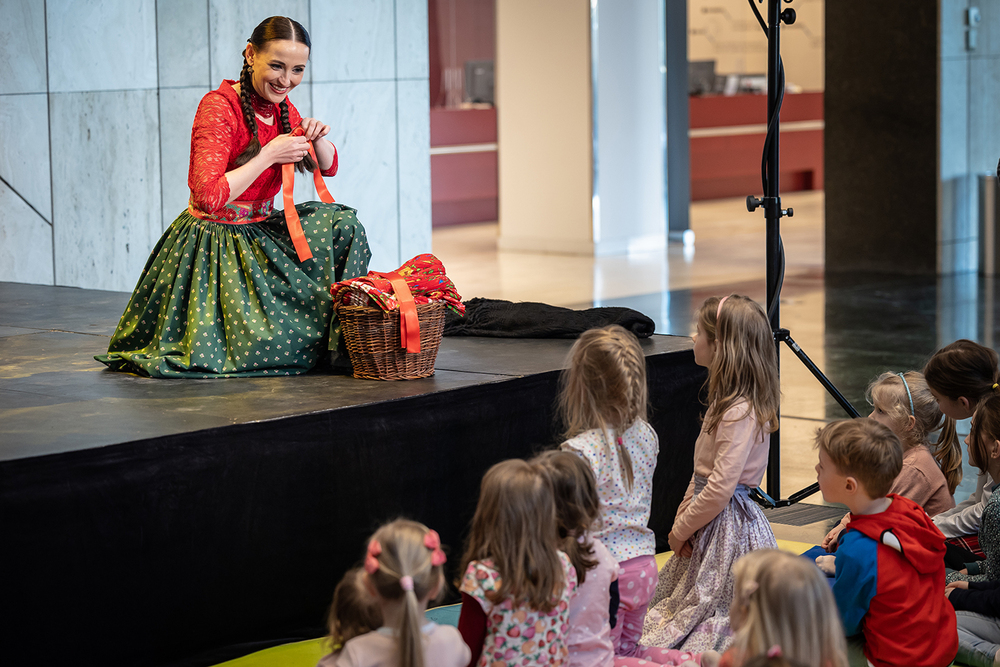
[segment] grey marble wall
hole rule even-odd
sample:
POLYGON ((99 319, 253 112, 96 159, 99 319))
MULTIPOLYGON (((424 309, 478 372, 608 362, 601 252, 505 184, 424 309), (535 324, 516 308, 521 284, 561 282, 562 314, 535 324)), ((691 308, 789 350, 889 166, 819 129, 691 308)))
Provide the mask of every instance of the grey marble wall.
MULTIPOLYGON (((273 14, 293 16, 309 29, 313 40, 310 69, 290 98, 301 113, 326 121, 340 153, 340 174, 327 182, 335 199, 358 209, 373 247, 373 268, 387 271, 412 255, 431 250, 427 0, 105 0, 101 2, 0 0, 0 280, 131 291, 150 251, 162 232, 186 206, 191 123, 201 97, 223 80, 238 77, 245 40, 259 21, 273 14)), ((311 178, 297 177, 296 202, 315 198, 311 178)))

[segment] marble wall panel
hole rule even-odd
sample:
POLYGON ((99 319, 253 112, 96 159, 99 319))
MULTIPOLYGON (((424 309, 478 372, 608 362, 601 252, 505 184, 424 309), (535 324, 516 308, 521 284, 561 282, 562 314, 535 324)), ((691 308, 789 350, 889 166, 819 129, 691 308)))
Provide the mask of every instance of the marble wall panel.
POLYGON ((979 7, 982 19, 977 29, 977 48, 972 52, 972 56, 1000 56, 1000 3, 993 1, 972 0, 969 4, 979 7))
POLYGON ((53 204, 56 272, 56 284, 120 291, 133 289, 152 247, 161 234, 160 153, 157 90, 53 94, 50 107, 53 144, 60 146, 60 159, 53 162, 53 204))
POLYGON ((1000 159, 1000 125, 997 121, 997 110, 1000 106, 1000 56, 983 58, 977 57, 970 58, 969 79, 969 102, 968 135, 970 139, 969 146, 969 173, 996 173, 998 159, 1000 159))
POLYGON ((187 207, 189 196, 187 181, 189 165, 191 131, 194 117, 201 99, 211 89, 207 86, 161 90, 159 97, 159 134, 162 204, 162 228, 164 229, 187 207))
MULTIPOLYGON (((394 3, 387 0, 326 0, 312 4, 312 19, 314 27, 313 80, 321 82, 390 79, 396 77, 395 51, 395 20, 394 3)), ((424 57, 427 58, 426 17, 424 23, 424 57)), ((411 3, 417 0, 404 0, 411 3)))
POLYGON ((426 79, 397 82, 399 141, 400 252, 403 261, 418 254, 431 251, 431 193, 429 147, 429 91, 426 79))
MULTIPOLYGON (((238 79, 243 65, 242 53, 255 27, 262 21, 271 16, 288 16, 302 24, 312 36, 314 31, 310 25, 310 0, 242 0, 238 2, 231 0, 209 0, 209 34, 211 74, 212 85, 216 87, 224 79, 238 79)), ((306 69, 304 81, 310 81, 312 67, 306 69)))
POLYGON ((0 5, 0 94, 35 93, 46 91, 46 66, 45 5, 40 2, 9 0, 1 0, 0 5))
POLYGON ((158 0, 156 4, 157 58, 159 87, 217 86, 219 84, 210 79, 208 46, 209 38, 208 3, 204 0, 158 0))
MULTIPOLYGON (((48 127, 48 100, 46 94, 25 94, 21 95, 0 95, 0 169, 0 176, 32 207, 47 221, 52 221, 49 138, 48 127)), ((0 208, 0 217, 5 217, 5 211, 0 208)))
POLYGON ((969 0, 940 0, 940 53, 942 58, 963 57, 967 55, 966 46, 966 11, 969 5, 969 0))
POLYGON ((428 2, 424 0, 396 0, 396 76, 401 79, 412 78, 429 78, 428 20, 428 2))
POLYGON ((49 0, 45 4, 47 13, 49 92, 99 91, 157 88, 156 18, 155 0, 105 0, 99 3, 70 0, 49 0))
POLYGON ((329 180, 329 187, 335 199, 358 210, 358 218, 365 226, 373 254, 371 265, 374 270, 392 270, 400 264, 398 209, 396 102, 395 81, 345 83, 315 83, 313 92, 314 108, 336 110, 329 115, 331 128, 329 138, 338 147, 340 170, 338 176, 329 180))
POLYGON ((942 60, 940 64, 940 113, 939 117, 940 129, 940 177, 945 180, 968 172, 968 118, 969 64, 968 58, 942 60))
POLYGON ((18 282, 49 285, 53 284, 52 227, 40 217, 16 194, 0 182, 0 281, 18 282))

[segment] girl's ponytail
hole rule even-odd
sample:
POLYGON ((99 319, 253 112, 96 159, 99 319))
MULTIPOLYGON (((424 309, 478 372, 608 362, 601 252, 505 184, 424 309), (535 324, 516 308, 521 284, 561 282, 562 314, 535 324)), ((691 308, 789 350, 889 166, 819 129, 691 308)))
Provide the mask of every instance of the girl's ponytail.
POLYGON ((963 473, 962 468, 963 464, 961 447, 957 431, 957 424, 953 418, 945 416, 938 434, 938 438, 932 452, 940 467, 947 481, 949 493, 953 495, 962 479, 963 473))
POLYGON ((414 582, 412 577, 404 575, 400 577, 399 584, 403 592, 404 598, 403 613, 398 630, 400 667, 424 667, 424 659, 420 621, 419 604, 414 589, 414 582))

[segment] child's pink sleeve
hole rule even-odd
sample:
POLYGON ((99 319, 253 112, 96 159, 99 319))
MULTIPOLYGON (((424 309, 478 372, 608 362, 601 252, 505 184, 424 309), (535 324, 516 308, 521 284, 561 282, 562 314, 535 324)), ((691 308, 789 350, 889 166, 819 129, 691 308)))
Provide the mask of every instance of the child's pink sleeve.
POLYGON ((705 486, 675 521, 671 531, 676 539, 683 541, 689 539, 695 532, 709 523, 722 511, 732 498, 751 451, 757 426, 751 409, 744 403, 726 411, 716 430, 715 438, 717 446, 717 452, 712 471, 705 486))

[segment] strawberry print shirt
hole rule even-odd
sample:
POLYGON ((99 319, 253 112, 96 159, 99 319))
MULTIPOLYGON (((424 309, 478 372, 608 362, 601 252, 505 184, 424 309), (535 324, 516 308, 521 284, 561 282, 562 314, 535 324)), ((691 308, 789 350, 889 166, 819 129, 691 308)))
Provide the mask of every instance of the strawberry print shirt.
MULTIPOLYGON (((251 142, 251 135, 243 115, 239 96, 233 88, 235 81, 225 79, 218 89, 205 95, 200 104, 193 123, 188 182, 191 193, 191 208, 198 212, 213 214, 226 205, 231 193, 225 173, 236 168, 235 160, 251 142)), ((281 187, 281 164, 274 164, 267 168, 236 200, 249 202, 273 199, 281 187)), ((258 137, 262 147, 283 132, 280 120, 280 111, 277 105, 271 105, 273 123, 269 125, 257 118, 258 137)), ((301 115, 288 99, 288 112, 290 127, 294 128, 301 122, 301 115)), ((338 168, 338 157, 335 150, 332 166, 321 173, 325 176, 334 176, 338 168)), ((259 101, 263 106, 270 103, 259 101)))
POLYGON ((557 667, 568 664, 567 636, 569 632, 569 603, 576 586, 576 573, 568 558, 562 551, 558 553, 566 578, 566 584, 559 599, 553 598, 554 608, 548 612, 537 611, 523 604, 515 608, 512 599, 508 597, 497 604, 490 600, 501 585, 501 576, 489 559, 470 562, 461 582, 460 591, 474 598, 482 607, 486 616, 486 637, 477 667, 557 667))
POLYGON ((594 534, 608 549, 618 562, 642 556, 655 555, 655 535, 648 525, 650 514, 653 475, 656 465, 659 448, 657 435, 648 423, 639 419, 621 435, 622 443, 632 460, 633 480, 631 491, 627 491, 615 443, 608 443, 604 430, 592 429, 564 442, 559 448, 579 454, 587 461, 595 475, 601 508, 601 527, 594 534))

